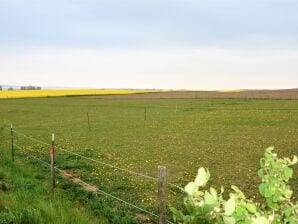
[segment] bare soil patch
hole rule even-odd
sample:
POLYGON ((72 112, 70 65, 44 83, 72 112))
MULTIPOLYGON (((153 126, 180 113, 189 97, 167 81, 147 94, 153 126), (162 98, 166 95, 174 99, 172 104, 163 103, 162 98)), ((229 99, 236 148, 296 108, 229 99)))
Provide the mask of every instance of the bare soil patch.
POLYGON ((67 179, 80 186, 86 191, 94 193, 98 192, 98 188, 95 186, 87 183, 83 181, 78 177, 77 177, 71 173, 66 171, 61 171, 61 175, 66 179, 67 179))
POLYGON ((246 99, 298 99, 298 89, 287 89, 285 90, 246 90, 238 92, 230 92, 208 91, 177 91, 159 92, 143 93, 123 95, 112 95, 90 96, 86 96, 87 98, 110 99, 214 99, 220 98, 225 99, 233 98, 246 99))

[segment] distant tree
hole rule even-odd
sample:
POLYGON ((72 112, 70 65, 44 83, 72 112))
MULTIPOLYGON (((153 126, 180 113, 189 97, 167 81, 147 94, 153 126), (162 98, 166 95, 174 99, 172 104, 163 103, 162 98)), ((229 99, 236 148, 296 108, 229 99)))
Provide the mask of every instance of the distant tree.
POLYGON ((14 90, 11 86, 10 88, 9 86, 8 91, 13 91, 14 90))
POLYGON ((0 84, 0 91, 2 91, 2 86, 0 84))

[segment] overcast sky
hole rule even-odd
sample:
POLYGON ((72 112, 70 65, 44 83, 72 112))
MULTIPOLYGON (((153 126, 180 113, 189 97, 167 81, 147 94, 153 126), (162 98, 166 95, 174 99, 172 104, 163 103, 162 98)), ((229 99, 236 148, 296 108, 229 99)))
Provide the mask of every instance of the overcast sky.
POLYGON ((227 89, 298 88, 298 0, 290 0, 167 0, 53 0, 49 1, 31 0, 0 0, 0 85, 28 85, 105 88, 153 88, 176 89, 227 89))

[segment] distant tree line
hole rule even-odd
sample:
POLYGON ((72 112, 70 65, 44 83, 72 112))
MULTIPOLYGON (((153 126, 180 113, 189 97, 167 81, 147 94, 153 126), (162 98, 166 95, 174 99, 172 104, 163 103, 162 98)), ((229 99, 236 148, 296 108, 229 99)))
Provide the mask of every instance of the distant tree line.
POLYGON ((33 86, 29 85, 30 86, 22 86, 21 85, 20 90, 41 90, 41 87, 37 86, 33 86))
MULTIPOLYGON (((21 85, 20 90, 41 90, 41 87, 37 86, 33 86, 29 85, 30 86, 22 86, 21 85)), ((11 87, 10 87, 6 90, 8 90, 11 91, 15 89, 11 87)), ((4 90, 3 89, 3 88, 0 84, 0 91, 4 90)))

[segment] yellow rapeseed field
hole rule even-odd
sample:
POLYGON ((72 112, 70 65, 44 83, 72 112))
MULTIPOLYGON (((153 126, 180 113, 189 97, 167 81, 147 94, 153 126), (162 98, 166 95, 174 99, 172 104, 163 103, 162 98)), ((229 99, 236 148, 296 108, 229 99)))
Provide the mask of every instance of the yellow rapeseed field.
POLYGON ((69 96, 75 96, 94 95, 105 95, 126 94, 141 93, 148 92, 150 91, 140 90, 107 90, 85 89, 70 89, 64 90, 60 89, 62 90, 14 90, 10 91, 6 90, 0 91, 0 99, 13 98, 22 98, 43 97, 48 97, 69 96))

